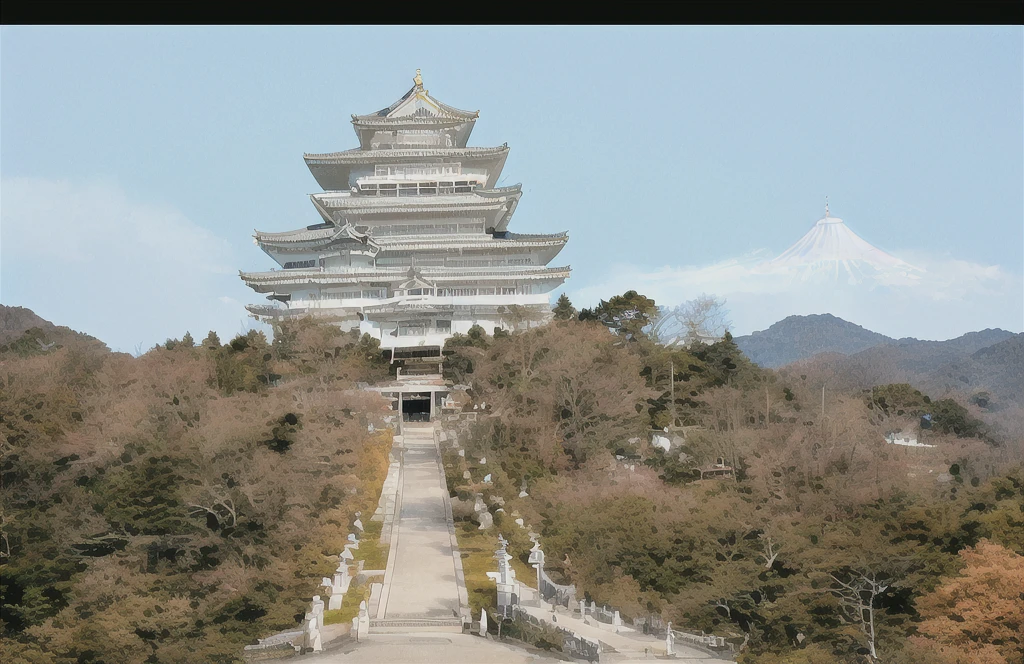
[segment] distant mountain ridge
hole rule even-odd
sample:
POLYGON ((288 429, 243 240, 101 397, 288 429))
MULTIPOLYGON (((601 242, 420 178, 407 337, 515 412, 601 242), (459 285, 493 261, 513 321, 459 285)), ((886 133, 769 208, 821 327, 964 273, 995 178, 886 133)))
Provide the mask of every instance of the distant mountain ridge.
POLYGON ((799 375, 819 375, 837 389, 862 389, 882 384, 907 382, 935 397, 957 394, 969 395, 986 391, 999 402, 1011 401, 1024 404, 1024 333, 1016 334, 1000 329, 986 329, 943 341, 932 341, 909 338, 894 339, 828 314, 806 316, 791 316, 771 326, 766 330, 735 338, 738 347, 753 361, 765 367, 776 369, 786 367, 799 375))
POLYGON ((837 353, 848 355, 896 340, 829 314, 816 314, 804 316, 790 316, 772 325, 766 330, 734 338, 735 343, 746 356, 756 363, 767 368, 775 368, 822 353, 837 353))
POLYGON ((40 317, 29 309, 18 306, 9 306, 0 304, 0 344, 5 344, 22 336, 27 330, 37 327, 49 331, 56 329, 54 324, 40 317))
POLYGON ((904 363, 919 364, 933 368, 938 357, 950 360, 973 353, 1013 337, 1013 333, 1000 329, 989 329, 968 333, 953 339, 942 341, 919 340, 911 337, 896 339, 874 332, 830 314, 817 314, 802 316, 790 316, 761 331, 734 338, 735 343, 752 361, 766 368, 776 368, 826 353, 850 356, 880 347, 894 347, 900 351, 876 351, 881 355, 896 352, 904 363))
POLYGON ((39 316, 27 307, 0 305, 0 347, 14 346, 27 343, 33 350, 36 343, 41 348, 49 348, 53 346, 77 341, 103 344, 93 337, 64 326, 59 326, 39 316), (25 334, 33 329, 31 336, 25 334), (34 342, 28 337, 35 337, 34 342))

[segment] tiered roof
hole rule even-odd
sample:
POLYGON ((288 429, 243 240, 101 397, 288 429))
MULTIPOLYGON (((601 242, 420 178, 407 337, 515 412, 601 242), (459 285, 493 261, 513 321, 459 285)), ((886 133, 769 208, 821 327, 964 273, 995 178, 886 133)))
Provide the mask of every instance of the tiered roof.
MULTIPOLYGON (((315 269, 275 270, 264 272, 239 272, 241 278, 258 292, 268 292, 268 288, 281 285, 317 284, 321 285, 352 284, 367 282, 391 282, 398 283, 407 278, 409 268, 395 267, 377 267, 369 269, 358 268, 330 271, 323 271, 315 269)), ((418 269, 425 278, 436 283, 473 281, 514 281, 543 280, 557 278, 568 279, 570 267, 512 267, 490 268, 458 268, 425 266, 418 269)))
POLYGON ((498 239, 486 234, 469 234, 437 236, 424 235, 416 236, 396 236, 376 239, 374 240, 384 251, 435 250, 445 248, 456 250, 518 248, 536 248, 556 246, 563 246, 567 241, 567 233, 530 236, 514 236, 498 239))
POLYGON ((424 87, 418 68, 413 87, 398 100, 389 106, 374 113, 363 115, 352 115, 352 122, 356 125, 384 125, 419 124, 457 124, 476 120, 479 116, 479 111, 467 111, 455 108, 431 97, 424 87))
POLYGON ((359 148, 330 153, 308 153, 304 155, 305 162, 320 186, 326 191, 349 191, 352 171, 362 166, 408 163, 413 160, 429 163, 447 163, 459 160, 464 167, 473 166, 487 169, 488 179, 484 186, 489 188, 495 185, 503 167, 509 151, 507 144, 496 147, 467 147, 363 150, 359 148))
POLYGON ((304 243, 313 245, 326 244, 339 240, 346 240, 357 241, 365 244, 372 241, 367 234, 359 232, 351 225, 337 226, 333 224, 325 227, 315 227, 277 233, 271 233, 256 231, 254 236, 259 244, 279 246, 288 246, 300 243, 304 243))
MULTIPOLYGON (((412 250, 446 248, 459 249, 515 247, 540 247, 564 245, 567 241, 568 237, 566 232, 550 234, 523 234, 507 233, 504 238, 495 238, 487 234, 453 234, 439 237, 435 235, 414 235, 367 238, 367 243, 371 243, 386 250, 412 250)), ((270 233, 255 231, 254 237, 258 244, 273 247, 293 248, 299 245, 313 247, 327 245, 341 236, 338 227, 333 226, 328 228, 307 229, 278 233, 270 233)))
POLYGON ((307 164, 320 165, 380 164, 404 161, 410 158, 438 158, 438 162, 445 158, 477 158, 506 156, 509 150, 507 143, 497 147, 425 148, 366 150, 357 148, 329 153, 305 153, 304 158, 307 164))
POLYGON ((522 195, 521 185, 517 185, 488 190, 475 190, 470 193, 407 197, 385 197, 352 195, 345 193, 320 193, 311 195, 311 199, 325 221, 335 223, 348 216, 383 215, 404 215, 473 212, 492 212, 487 230, 504 231, 522 195))
POLYGON ((352 122, 363 150, 377 146, 394 148, 408 141, 412 135, 422 134, 424 130, 434 134, 438 146, 466 146, 479 112, 462 110, 434 99, 424 87, 420 71, 417 69, 413 87, 404 95, 388 107, 367 115, 352 115, 352 122), (402 131, 408 132, 402 137, 402 131))

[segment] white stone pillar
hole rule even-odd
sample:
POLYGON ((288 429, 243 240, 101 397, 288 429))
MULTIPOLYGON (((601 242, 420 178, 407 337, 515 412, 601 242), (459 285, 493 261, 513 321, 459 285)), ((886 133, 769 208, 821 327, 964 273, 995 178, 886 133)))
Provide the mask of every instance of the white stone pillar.
POLYGON ((312 607, 312 611, 317 619, 317 626, 318 630, 323 629, 324 625, 324 616, 325 604, 321 599, 319 595, 313 596, 312 607))
POLYGON ((315 616, 313 616, 311 612, 307 612, 304 617, 302 625, 303 629, 302 645, 301 650, 302 654, 312 651, 312 647, 314 639, 314 634, 316 622, 315 616))
POLYGON ((369 618, 366 601, 365 600, 360 602, 358 617, 359 626, 358 639, 362 640, 365 636, 369 634, 369 618))
POLYGON ((481 614, 478 633, 481 636, 485 637, 487 633, 488 625, 488 621, 486 611, 485 609, 481 609, 481 614))
POLYGON ((342 594, 347 593, 351 583, 352 577, 351 577, 348 564, 342 561, 335 575, 336 583, 340 588, 342 594))
POLYGON ((322 639, 318 623, 318 617, 312 612, 305 614, 304 625, 303 646, 302 648, 303 652, 319 652, 323 650, 322 645, 322 639))

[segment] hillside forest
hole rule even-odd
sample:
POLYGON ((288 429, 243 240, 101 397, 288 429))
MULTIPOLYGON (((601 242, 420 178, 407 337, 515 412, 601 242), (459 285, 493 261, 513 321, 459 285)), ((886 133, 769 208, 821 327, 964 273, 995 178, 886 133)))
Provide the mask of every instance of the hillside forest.
POLYGON ((446 370, 453 381, 465 385, 473 407, 485 412, 466 442, 466 459, 487 458, 486 469, 471 467, 472 481, 453 488, 456 496, 476 492, 506 497, 505 512, 494 510, 496 522, 525 569, 530 542, 505 514, 520 513, 540 536, 551 577, 576 585, 579 597, 618 609, 629 619, 658 615, 678 628, 724 635, 741 648, 739 662, 760 664, 891 663, 1005 664, 1024 661, 1024 423, 1018 404, 971 399, 971 395, 930 396, 905 383, 836 392, 826 376, 762 369, 745 358, 727 333, 721 342, 675 350, 660 346, 643 333, 655 311, 654 301, 632 291, 577 313, 563 300, 551 325, 490 337, 481 330, 450 340, 446 370), (892 431, 911 432, 929 447, 902 447, 885 442, 892 431), (673 441, 669 450, 651 444, 652 429, 673 441), (482 473, 492 473, 493 485, 480 483, 482 473))
MULTIPOLYGON (((563 297, 550 324, 540 326, 521 316, 515 332, 457 334, 446 345, 445 376, 465 391, 466 407, 481 414, 465 442, 467 460, 486 456, 492 480, 484 495, 505 496, 504 513, 491 503, 495 523, 523 564, 530 544, 505 515, 517 512, 540 534, 552 578, 576 585, 582 597, 619 609, 627 619, 658 615, 679 629, 716 633, 737 644, 743 664, 893 663, 1011 664, 1024 658, 1024 423, 1019 404, 967 394, 928 394, 909 384, 837 387, 826 372, 760 368, 745 357, 728 334, 717 343, 667 349, 646 335, 656 303, 631 291, 579 312, 563 297), (928 448, 886 444, 887 432, 914 432, 928 448), (651 443, 654 431, 672 442, 668 450, 651 443)), ((381 423, 388 404, 358 387, 389 375, 376 343, 310 320, 284 326, 270 341, 255 331, 223 343, 212 333, 198 344, 188 333, 137 357, 111 352, 97 340, 54 326, 33 326, 0 346, 2 640, 0 658, 6 662, 239 662, 243 644, 298 624, 311 595, 310 579, 329 575, 356 514, 372 512, 387 468, 390 433, 381 423)), ((468 482, 454 488, 456 495, 484 490, 477 468, 468 482)))
POLYGON ((0 659, 7 663, 240 662, 243 646, 282 629, 294 629, 307 609, 317 579, 332 573, 357 513, 372 514, 387 467, 392 434, 384 427, 371 428, 388 406, 377 397, 355 388, 358 381, 376 380, 386 373, 376 343, 339 335, 337 329, 299 323, 268 342, 262 333, 252 332, 223 343, 213 333, 197 344, 189 333, 137 357, 111 352, 96 339, 47 324, 30 328, 0 348, 0 417, 2 500, 0 515, 0 564, 3 626, 0 659))

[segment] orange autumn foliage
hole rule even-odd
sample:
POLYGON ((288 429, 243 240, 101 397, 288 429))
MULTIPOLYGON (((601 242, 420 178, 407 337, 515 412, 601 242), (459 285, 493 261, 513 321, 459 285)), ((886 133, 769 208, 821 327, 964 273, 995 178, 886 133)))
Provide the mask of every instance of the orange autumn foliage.
POLYGON ((950 579, 920 599, 918 606, 925 619, 919 626, 920 636, 914 637, 915 645, 932 652, 939 661, 979 664, 1007 664, 1024 661, 1024 557, 1000 545, 983 539, 975 547, 962 550, 960 554, 966 565, 959 576, 950 579))

